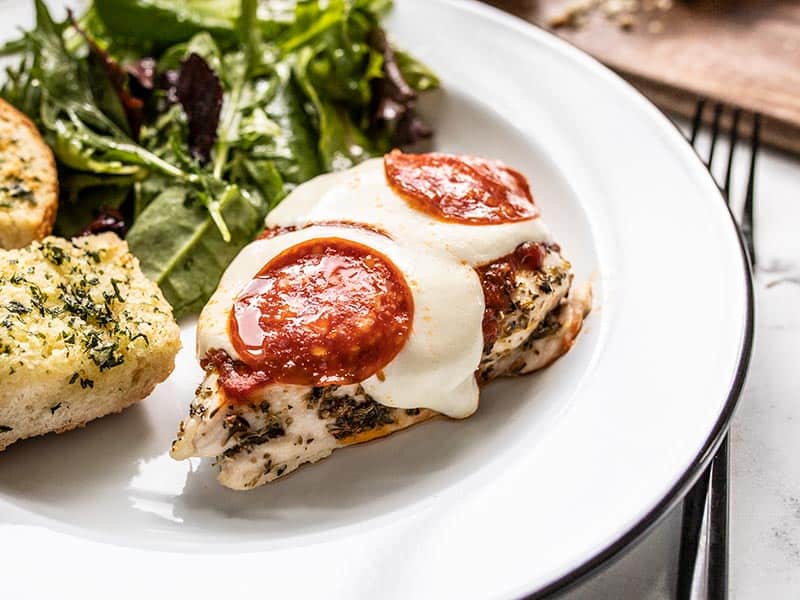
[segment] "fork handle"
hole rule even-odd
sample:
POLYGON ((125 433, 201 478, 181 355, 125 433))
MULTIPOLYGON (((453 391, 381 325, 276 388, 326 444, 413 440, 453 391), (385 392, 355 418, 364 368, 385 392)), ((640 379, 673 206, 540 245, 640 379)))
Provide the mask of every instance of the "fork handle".
POLYGON ((682 516, 678 574, 676 597, 679 600, 691 600, 693 589, 697 589, 698 558, 701 540, 705 538, 703 527, 705 522, 706 504, 712 467, 710 465, 701 475, 684 499, 682 516))
POLYGON ((729 532, 729 435, 726 435, 713 461, 710 482, 709 500, 710 508, 707 546, 708 550, 708 575, 707 584, 708 598, 712 600, 726 600, 728 596, 728 588, 729 550, 728 546, 729 532))
POLYGON ((694 598, 702 598, 710 600, 727 600, 728 596, 729 480, 729 438, 726 434, 710 465, 687 495, 684 501, 677 587, 676 596, 679 600, 690 600, 694 598))

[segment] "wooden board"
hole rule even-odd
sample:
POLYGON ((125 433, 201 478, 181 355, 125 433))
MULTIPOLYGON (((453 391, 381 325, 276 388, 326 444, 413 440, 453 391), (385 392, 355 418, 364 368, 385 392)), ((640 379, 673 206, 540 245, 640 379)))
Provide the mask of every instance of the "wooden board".
MULTIPOLYGON (((582 27, 555 29, 557 34, 595 56, 627 78, 662 108, 688 116, 693 115, 697 97, 703 97, 762 114, 764 118, 762 134, 767 143, 795 152, 800 152, 800 0, 676 0, 669 10, 637 10, 633 27, 624 30, 599 10, 592 12, 582 27)), ((573 0, 489 0, 489 3, 548 29, 551 18, 562 13, 573 0)))

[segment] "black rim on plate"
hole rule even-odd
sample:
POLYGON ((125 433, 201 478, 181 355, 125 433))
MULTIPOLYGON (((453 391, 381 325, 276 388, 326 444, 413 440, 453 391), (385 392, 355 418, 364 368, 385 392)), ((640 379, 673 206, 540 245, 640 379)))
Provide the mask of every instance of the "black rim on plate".
MULTIPOLYGON (((741 395, 750 363, 754 334, 754 292, 751 267, 747 254, 745 241, 728 206, 728 213, 732 226, 736 230, 745 278, 746 296, 746 308, 744 336, 740 350, 736 372, 722 412, 698 454, 678 481, 667 493, 662 500, 626 533, 595 556, 539 590, 531 593, 525 597, 531 600, 544 597, 557 592, 562 592, 580 583, 601 569, 620 559, 635 547, 638 542, 659 523, 664 516, 687 494, 691 487, 708 466, 730 425, 731 420, 741 395)), ((702 168, 716 184, 699 155, 695 152, 696 157, 702 168)), ((717 197, 727 206, 721 192, 717 197)))
POLYGON ((745 281, 746 297, 746 310, 744 332, 735 374, 723 408, 718 419, 699 452, 680 478, 657 504, 629 530, 614 542, 585 562, 543 587, 524 596, 525 600, 534 600, 573 588, 603 568, 608 567, 631 551, 661 520, 674 507, 681 501, 708 466, 728 429, 743 389, 751 358, 754 335, 754 291, 751 267, 744 239, 729 205, 725 201, 717 183, 696 150, 684 136, 674 121, 622 77, 596 59, 573 44, 536 25, 488 5, 480 4, 483 8, 500 15, 502 19, 511 19, 542 32, 579 52, 621 83, 636 95, 661 113, 665 120, 672 125, 685 143, 689 146, 701 169, 711 180, 717 190, 717 198, 725 206, 731 225, 736 232, 745 281))

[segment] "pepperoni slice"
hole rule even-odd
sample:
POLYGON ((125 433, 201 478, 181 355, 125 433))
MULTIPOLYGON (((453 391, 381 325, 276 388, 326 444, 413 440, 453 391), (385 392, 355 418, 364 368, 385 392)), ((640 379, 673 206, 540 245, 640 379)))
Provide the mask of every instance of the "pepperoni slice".
MULTIPOLYGON (((351 384, 365 380, 382 369, 400 352, 410 333, 413 316, 413 297, 403 275, 386 257, 373 249, 350 240, 332 237, 309 240, 290 247, 267 263, 236 299, 228 325, 234 347, 247 369, 238 369, 238 375, 245 373, 254 386, 272 383, 318 386, 351 384)), ((231 389, 238 391, 237 382, 231 381, 231 389)), ((237 375, 237 370, 229 370, 230 375, 237 375)))
POLYGON ((499 162, 475 157, 443 154, 406 154, 395 150, 384 157, 385 172, 389 184, 412 208, 429 214, 441 220, 469 224, 499 224, 533 219, 539 214, 533 200, 527 180, 523 175, 499 162))

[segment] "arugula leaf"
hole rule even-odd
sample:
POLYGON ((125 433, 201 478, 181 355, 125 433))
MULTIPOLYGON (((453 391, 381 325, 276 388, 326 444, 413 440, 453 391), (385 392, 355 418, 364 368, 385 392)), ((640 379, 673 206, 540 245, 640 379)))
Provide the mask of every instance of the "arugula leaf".
POLYGON ((277 41, 285 53, 298 49, 345 20, 351 3, 345 0, 330 0, 326 2, 319 1, 303 2, 296 3, 294 18, 291 28, 281 34, 277 41))
POLYGON ((128 116, 115 88, 108 75, 104 63, 94 54, 90 54, 88 60, 88 78, 92 94, 99 108, 118 126, 128 134, 131 134, 128 116))
POLYGON ((159 58, 158 63, 161 72, 166 72, 172 70, 179 71, 182 61, 192 54, 198 54, 207 62, 214 72, 224 79, 225 75, 225 70, 222 63, 222 54, 219 47, 213 37, 207 32, 202 32, 195 35, 186 41, 167 48, 159 58))
POLYGON ((295 73, 298 81, 305 94, 314 105, 317 121, 319 155, 324 169, 328 171, 346 169, 372 156, 376 153, 366 136, 353 122, 345 107, 325 100, 320 95, 312 83, 308 73, 310 63, 314 56, 314 52, 309 46, 299 52, 295 67, 295 73))
POLYGON ((88 60, 89 72, 89 81, 92 88, 92 93, 101 111, 110 117, 112 121, 129 136, 138 139, 143 117, 143 100, 134 96, 129 90, 127 71, 120 66, 82 27, 75 19, 72 11, 68 9, 68 19, 72 27, 85 42, 89 50, 88 60))
POLYGON ((414 89, 418 92, 423 92, 437 88, 441 85, 438 77, 425 65, 402 50, 394 49, 393 51, 396 62, 405 81, 414 89))
POLYGON ((310 120, 302 105, 301 91, 293 78, 290 65, 283 63, 275 67, 274 94, 264 107, 265 121, 260 130, 255 129, 255 119, 245 122, 243 132, 249 144, 244 146, 254 158, 272 160, 287 183, 297 185, 314 177, 322 172, 310 120), (276 128, 270 131, 265 123, 275 124, 276 128), (259 135, 247 136, 253 131, 258 131, 259 135), (246 127, 253 122, 252 130, 246 127))
POLYGON ((91 127, 108 134, 124 136, 124 132, 97 107, 92 96, 85 65, 78 62, 67 51, 62 38, 65 25, 54 23, 43 0, 35 0, 37 28, 25 35, 28 45, 29 53, 34 57, 27 73, 28 85, 41 86, 41 93, 31 98, 32 104, 17 107, 40 121, 43 104, 51 104, 55 112, 70 112, 91 127))
POLYGON ((313 49, 313 56, 309 57, 307 67, 309 80, 323 98, 329 101, 345 103, 351 108, 359 108, 369 105, 372 93, 371 89, 373 80, 383 77, 383 57, 370 46, 370 34, 377 26, 377 22, 371 13, 349 8, 343 11, 342 20, 326 31, 324 35, 305 47, 313 49))
POLYGON ((1 95, 36 120, 38 126, 62 163, 79 170, 120 175, 136 173, 142 167, 192 183, 197 183, 199 178, 161 159, 136 143, 98 107, 92 94, 86 65, 68 52, 61 36, 64 27, 55 24, 42 0, 36 0, 37 29, 25 34, 29 57, 4 85, 1 95))
POLYGON ((273 59, 271 52, 265 52, 256 18, 257 0, 243 0, 240 21, 240 33, 242 51, 228 54, 224 58, 226 79, 231 89, 223 111, 214 161, 214 175, 223 178, 230 177, 233 182, 249 189, 255 188, 272 206, 286 194, 283 183, 298 184, 320 174, 320 168, 314 147, 313 136, 288 64, 266 65, 265 61, 273 59))
MULTIPOLYGON (((367 158, 386 152, 394 146, 414 142, 432 133, 416 112, 417 91, 437 87, 438 81, 429 70, 406 54, 396 54, 378 23, 377 16, 389 3, 364 0, 332 2, 332 12, 340 19, 313 36, 303 38, 304 45, 293 53, 292 58, 296 78, 311 105, 318 139, 318 151, 324 170, 336 170, 348 168, 367 158)), ((302 22, 299 3, 297 21, 302 22)))

